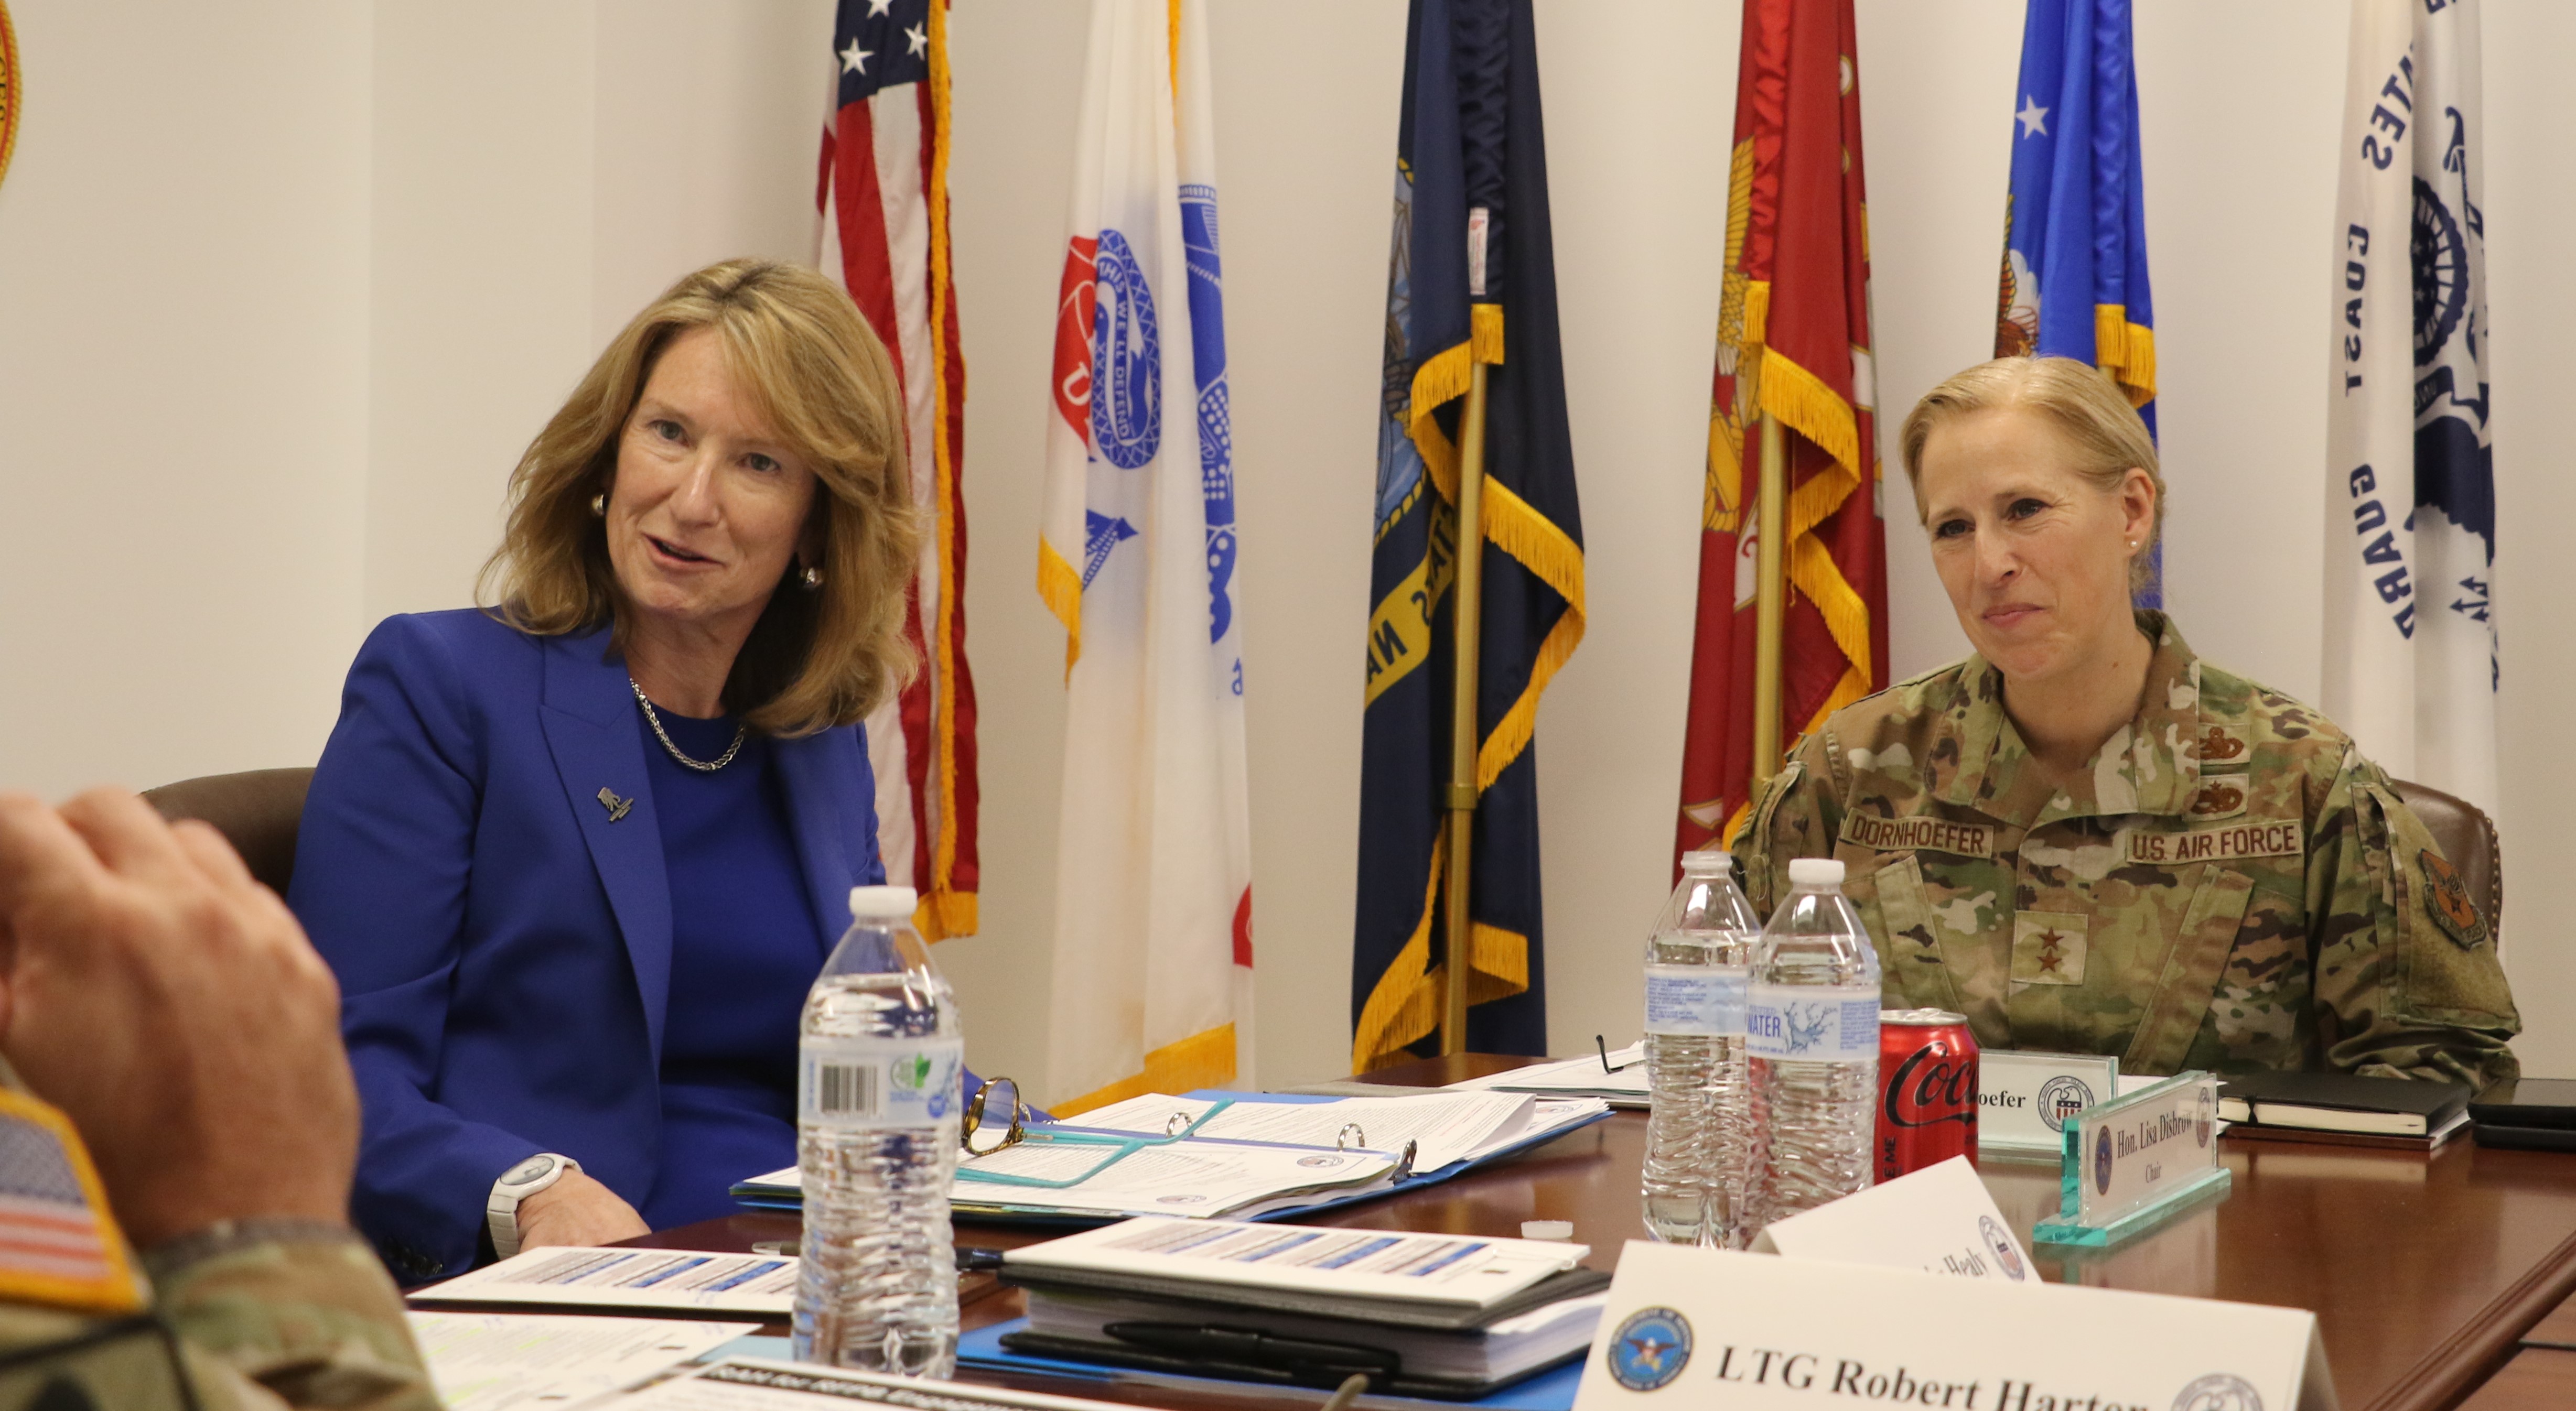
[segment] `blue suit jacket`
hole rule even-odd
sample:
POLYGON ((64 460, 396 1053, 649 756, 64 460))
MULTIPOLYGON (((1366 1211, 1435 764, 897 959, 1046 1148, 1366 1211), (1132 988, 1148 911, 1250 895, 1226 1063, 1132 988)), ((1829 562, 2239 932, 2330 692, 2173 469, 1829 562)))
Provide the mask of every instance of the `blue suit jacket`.
MULTIPOLYGON (((491 1184, 506 1168, 540 1151, 562 1152, 638 1208, 652 1187, 661 1150, 659 1076, 672 942, 670 897, 636 705, 605 628, 573 637, 531 637, 472 609, 386 619, 359 651, 304 810, 289 903, 340 980, 344 1031, 365 1114, 352 1215, 394 1269, 409 1281, 470 1269, 491 1184), (603 788, 633 805, 618 818, 598 796, 603 788)), ((818 918, 832 935, 847 927, 849 887, 883 880, 865 733, 855 725, 775 744, 801 867, 818 918)))

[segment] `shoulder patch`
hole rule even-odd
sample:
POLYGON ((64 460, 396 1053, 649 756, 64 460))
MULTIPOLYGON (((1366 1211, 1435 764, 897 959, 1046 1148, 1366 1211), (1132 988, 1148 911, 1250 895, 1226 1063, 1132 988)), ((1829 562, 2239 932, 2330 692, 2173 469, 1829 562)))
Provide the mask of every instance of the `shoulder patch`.
POLYGON ((2456 944, 2470 950, 2489 939, 2488 929, 2458 870, 2431 847, 2418 851, 2416 862, 2425 882, 2425 910, 2436 926, 2456 944))
POLYGON ((2130 831, 2127 835, 2126 861, 2133 863, 2168 865, 2260 858, 2300 856, 2305 852, 2304 824, 2297 819, 2278 821, 2255 820, 2176 832, 2130 831))
POLYGON ((135 1312, 145 1305, 144 1285, 110 1216, 102 1185, 76 1131, 62 1112, 26 1093, 0 1087, 0 1303, 27 1303, 108 1314, 135 1312))
POLYGON ((1991 860, 1995 855, 1995 830, 1991 826, 1923 816, 1890 819, 1856 811, 1846 814, 1839 835, 1842 841, 1875 851, 1927 850, 1991 860))

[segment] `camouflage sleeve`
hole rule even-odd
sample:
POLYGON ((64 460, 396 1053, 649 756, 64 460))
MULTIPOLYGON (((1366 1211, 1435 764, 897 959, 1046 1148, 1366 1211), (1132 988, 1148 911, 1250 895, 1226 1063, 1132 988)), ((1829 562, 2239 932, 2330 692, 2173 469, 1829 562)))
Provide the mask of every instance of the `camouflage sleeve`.
POLYGON ((2402 802, 2382 770, 2350 753, 2331 783, 2313 828, 2308 878, 2320 1032, 2331 1068, 2360 1074, 2459 1081, 2478 1091, 2519 1072, 2508 1044, 2521 1026, 2487 923, 2421 820, 2402 802))
POLYGON ((340 1411, 438 1411, 439 1401, 406 1322, 402 1298, 373 1252, 352 1232, 316 1226, 263 1231, 245 1225, 183 1240, 147 1255, 160 1311, 186 1342, 191 1359, 217 1384, 237 1378, 237 1395, 216 1398, 215 1405, 327 1407, 340 1411))
POLYGON ((1842 803, 1834 788, 1824 730, 1804 736, 1792 750, 1783 768, 1753 800, 1749 816, 1730 847, 1741 872, 1747 896, 1758 916, 1769 917, 1786 887, 1786 863, 1795 858, 1832 856, 1842 803))

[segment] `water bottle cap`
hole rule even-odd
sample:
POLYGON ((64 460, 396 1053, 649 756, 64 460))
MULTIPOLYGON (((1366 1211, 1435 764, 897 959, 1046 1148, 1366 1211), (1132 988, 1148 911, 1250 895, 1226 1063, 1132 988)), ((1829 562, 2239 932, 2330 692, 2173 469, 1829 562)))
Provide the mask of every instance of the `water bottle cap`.
POLYGON ((1732 856, 1723 849, 1693 850, 1683 854, 1681 860, 1683 870, 1687 873, 1700 873, 1732 871, 1732 856))
POLYGON ((854 919, 910 919, 915 913, 918 897, 916 889, 909 886, 884 885, 868 886, 852 887, 849 896, 849 905, 854 919))
POLYGON ((1793 886, 1812 885, 1828 885, 1839 886, 1845 881, 1846 869, 1843 861, 1827 858, 1796 858, 1789 862, 1789 879, 1793 886))

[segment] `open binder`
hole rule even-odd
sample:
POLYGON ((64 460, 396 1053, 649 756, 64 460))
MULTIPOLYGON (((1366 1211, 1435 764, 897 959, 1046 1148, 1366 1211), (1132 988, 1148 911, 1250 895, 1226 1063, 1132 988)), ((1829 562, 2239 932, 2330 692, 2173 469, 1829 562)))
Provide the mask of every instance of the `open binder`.
MULTIPOLYGON (((1149 1094, 1064 1121, 1031 1124, 1020 1144, 963 1162, 951 1190, 952 1212, 961 1219, 1090 1225, 1146 1214, 1269 1220, 1303 1214, 1440 1180, 1516 1154, 1609 1116, 1607 1105, 1596 1100, 1553 1101, 1520 1094, 1468 1093, 1381 1098, 1334 1098, 1205 1090, 1177 1097, 1149 1094)), ((792 1168, 747 1179, 731 1189, 738 1202, 758 1208, 802 1209, 798 1172, 792 1168)))

